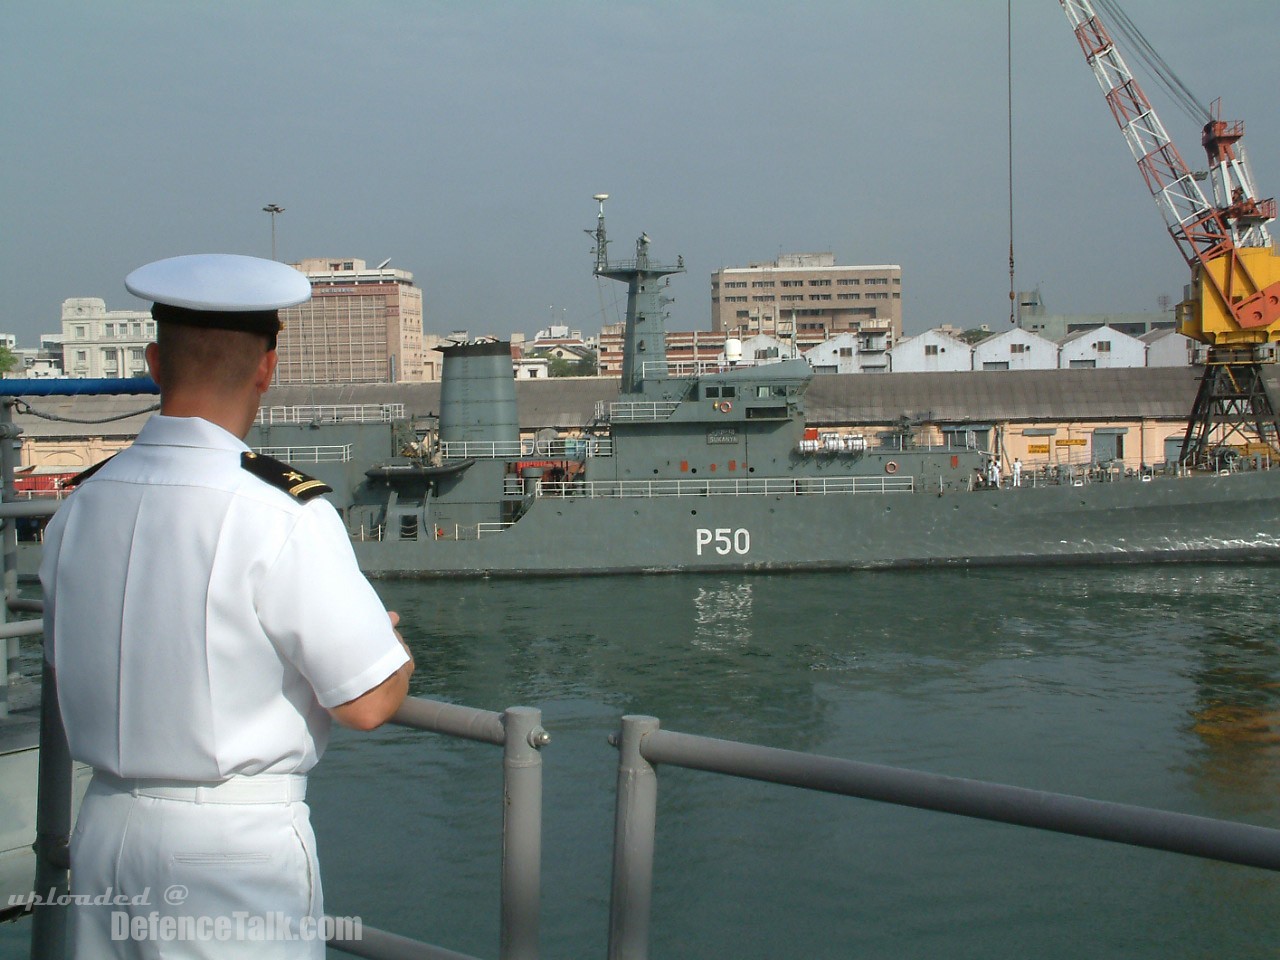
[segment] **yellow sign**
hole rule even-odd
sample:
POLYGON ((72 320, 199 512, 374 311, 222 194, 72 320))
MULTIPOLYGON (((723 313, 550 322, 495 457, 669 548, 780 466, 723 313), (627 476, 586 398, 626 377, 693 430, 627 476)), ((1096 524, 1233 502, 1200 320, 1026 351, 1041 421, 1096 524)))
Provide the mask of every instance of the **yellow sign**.
POLYGON ((1059 446, 1085 446, 1089 442, 1084 438, 1069 438, 1067 439, 1060 439, 1054 442, 1059 446))
POLYGON ((1028 454, 1035 454, 1039 453, 1046 454, 1050 452, 1050 445, 1047 443, 1043 443, 1039 444, 1028 444, 1028 454))

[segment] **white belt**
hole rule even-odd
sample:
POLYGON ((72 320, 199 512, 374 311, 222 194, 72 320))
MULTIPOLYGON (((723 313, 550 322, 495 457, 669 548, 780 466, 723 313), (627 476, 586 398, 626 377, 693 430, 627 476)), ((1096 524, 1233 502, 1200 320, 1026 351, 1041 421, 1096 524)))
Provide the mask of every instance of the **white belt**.
POLYGON ((94 782, 112 790, 138 796, 198 803, 235 804, 262 804, 295 802, 305 800, 307 777, 301 774, 236 776, 220 781, 189 781, 164 779, 120 778, 108 772, 95 770, 94 782))

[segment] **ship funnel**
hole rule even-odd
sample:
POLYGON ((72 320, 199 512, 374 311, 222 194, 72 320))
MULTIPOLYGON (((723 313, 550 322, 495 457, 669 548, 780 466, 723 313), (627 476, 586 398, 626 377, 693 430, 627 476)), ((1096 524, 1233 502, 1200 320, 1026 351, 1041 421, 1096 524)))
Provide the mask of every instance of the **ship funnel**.
POLYGON ((439 436, 442 442, 516 443, 519 439, 518 414, 510 343, 505 341, 477 341, 437 347, 443 355, 439 436))

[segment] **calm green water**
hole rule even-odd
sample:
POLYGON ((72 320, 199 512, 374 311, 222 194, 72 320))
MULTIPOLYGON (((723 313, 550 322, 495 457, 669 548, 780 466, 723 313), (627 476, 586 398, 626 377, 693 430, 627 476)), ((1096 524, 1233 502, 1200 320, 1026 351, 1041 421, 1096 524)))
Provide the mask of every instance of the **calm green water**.
MULTIPOLYGON (((1280 569, 1256 567, 1148 567, 1131 569, 387 583, 379 587, 418 655, 414 694, 497 710, 516 703, 540 707, 554 740, 545 750, 543 957, 605 956, 616 755, 605 740, 624 713, 653 714, 671 729, 1280 827, 1280 663, 1276 608, 1280 569)), ((675 769, 662 769, 651 951, 654 958, 1143 958, 1274 957, 1280 944, 1280 878, 1266 872, 675 769)), ((501 750, 402 730, 339 735, 313 778, 311 794, 330 911, 485 958, 497 956, 501 750)), ((21 956, 11 932, 0 935, 0 955, 21 956)))
MULTIPOLYGON (((553 736, 545 761, 543 956, 603 956, 606 943, 615 753, 605 741, 623 713, 653 714, 672 729, 1280 827, 1280 663, 1275 606, 1280 570, 1247 566, 1137 569, 732 577, 675 577, 382 585, 418 655, 414 693, 496 710, 512 704, 538 705, 553 736)), ((652 947, 656 958, 983 957, 1273 957, 1280 941, 1280 878, 1261 871, 680 770, 661 770, 652 947)), ((497 955, 500 751, 398 731, 340 738, 322 764, 312 792, 330 910, 479 956, 497 955)))

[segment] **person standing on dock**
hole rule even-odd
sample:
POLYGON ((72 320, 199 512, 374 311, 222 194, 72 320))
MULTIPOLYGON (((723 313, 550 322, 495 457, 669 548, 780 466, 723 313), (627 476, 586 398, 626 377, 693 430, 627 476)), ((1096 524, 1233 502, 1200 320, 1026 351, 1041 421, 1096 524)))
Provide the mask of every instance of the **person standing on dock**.
POLYGON ((276 366, 277 310, 309 298, 307 278, 282 263, 226 254, 165 259, 138 269, 125 280, 129 291, 153 302, 158 335, 145 357, 161 392, 161 413, 148 421, 132 447, 87 472, 48 526, 40 574, 45 600, 46 656, 55 667, 59 702, 73 758, 94 768, 71 842, 73 894, 115 897, 115 903, 73 908, 71 938, 77 958, 244 955, 323 958, 321 886, 305 794, 306 774, 324 752, 332 721, 368 730, 390 719, 405 697, 414 662, 387 611, 359 569, 340 517, 321 495, 328 487, 244 445, 276 366), (156 937, 156 915, 176 937, 156 937))
POLYGON ((1020 458, 1015 457, 1012 467, 1012 487, 1019 487, 1022 469, 1020 458))

